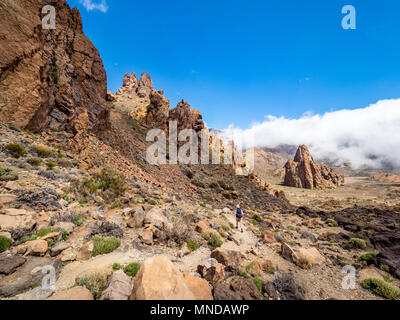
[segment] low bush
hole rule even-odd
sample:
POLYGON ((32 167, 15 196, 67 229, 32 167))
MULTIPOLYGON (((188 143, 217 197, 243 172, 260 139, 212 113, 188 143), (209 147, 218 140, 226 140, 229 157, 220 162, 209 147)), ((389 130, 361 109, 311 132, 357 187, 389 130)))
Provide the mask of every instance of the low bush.
POLYGON ((45 145, 35 145, 33 148, 36 153, 41 157, 47 157, 54 156, 56 153, 54 149, 45 145))
POLYGON ((0 181, 13 181, 18 180, 19 177, 17 172, 5 165, 0 165, 0 181))
POLYGON ((200 247, 198 243, 194 240, 189 240, 186 245, 187 245, 187 248, 191 251, 193 251, 191 252, 195 251, 200 247))
POLYGON ((220 236, 219 233, 214 230, 210 230, 202 233, 202 237, 206 240, 211 247, 215 249, 215 248, 220 247, 223 243, 223 241, 220 236))
POLYGON ((327 219, 325 222, 328 226, 333 227, 338 227, 338 224, 335 220, 331 219, 327 219))
POLYGON ((97 235, 92 238, 92 240, 94 244, 92 255, 93 256, 110 253, 119 247, 121 242, 119 238, 113 237, 105 237, 97 236, 97 235))
POLYGON ((116 271, 121 269, 122 268, 120 264, 118 263, 113 263, 112 266, 112 270, 116 271))
POLYGON ((141 265, 142 264, 138 263, 134 262, 135 263, 131 263, 126 266, 125 267, 123 271, 128 275, 132 277, 136 277, 137 274, 140 269, 141 265))
POLYGON ((369 278, 364 280, 363 280, 361 284, 363 288, 367 289, 376 294, 387 299, 391 299, 392 300, 398 298, 400 295, 400 290, 392 284, 381 279, 373 278, 369 278))
POLYGON ((91 293, 96 300, 100 299, 102 293, 106 287, 107 285, 107 277, 99 274, 89 276, 85 275, 82 277, 77 278, 75 281, 75 286, 83 286, 87 288, 91 293))
POLYGON ((254 277, 253 280, 254 283, 257 287, 261 295, 263 295, 262 283, 263 283, 262 279, 258 277, 254 277))
POLYGON ((79 196, 85 198, 89 196, 93 195, 97 193, 101 193, 101 197, 107 201, 108 203, 112 203, 115 199, 124 194, 127 188, 127 184, 124 176, 120 173, 110 168, 105 167, 92 175, 81 180, 74 181, 72 184, 71 191, 75 192, 79 196))
POLYGON ((10 152, 13 157, 18 158, 19 158, 27 154, 28 153, 25 147, 19 144, 7 144, 6 146, 5 144, 5 149, 10 152))
POLYGON ((54 169, 57 165, 58 164, 54 161, 50 160, 46 162, 46 165, 49 170, 50 170, 54 169))
POLYGON ((376 257, 378 253, 374 252, 370 252, 359 256, 357 259, 359 261, 368 263, 371 260, 376 257))
POLYGON ((38 158, 30 157, 32 158, 28 158, 27 161, 30 165, 34 166, 38 166, 42 163, 42 159, 38 158))
POLYGON ((2 252, 6 250, 11 246, 12 242, 12 240, 4 236, 0 235, 0 252, 2 252))
POLYGON ((359 238, 353 238, 343 244, 343 247, 346 249, 352 249, 356 248, 363 249, 367 248, 369 244, 364 240, 359 238))

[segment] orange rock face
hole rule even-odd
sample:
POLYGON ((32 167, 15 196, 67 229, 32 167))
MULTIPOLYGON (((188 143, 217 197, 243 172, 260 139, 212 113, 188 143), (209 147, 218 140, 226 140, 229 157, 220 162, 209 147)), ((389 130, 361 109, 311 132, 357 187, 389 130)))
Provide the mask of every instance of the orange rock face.
POLYGON ((83 33, 80 12, 75 8, 71 10, 65 0, 52 2, 56 12, 56 28, 52 30, 42 29, 42 20, 45 15, 41 14, 42 8, 50 3, 43 0, 2 0, 0 6, 0 118, 17 126, 36 132, 48 127, 60 130, 73 129, 73 123, 75 118, 84 111, 89 114, 88 129, 96 129, 107 125, 108 113, 105 103, 107 88, 106 73, 98 51, 83 33))
POLYGON ((284 184, 288 186, 300 188, 314 189, 333 188, 344 184, 344 176, 337 174, 331 167, 316 164, 308 149, 305 145, 300 145, 297 151, 294 161, 289 160, 285 166, 285 175, 284 184))

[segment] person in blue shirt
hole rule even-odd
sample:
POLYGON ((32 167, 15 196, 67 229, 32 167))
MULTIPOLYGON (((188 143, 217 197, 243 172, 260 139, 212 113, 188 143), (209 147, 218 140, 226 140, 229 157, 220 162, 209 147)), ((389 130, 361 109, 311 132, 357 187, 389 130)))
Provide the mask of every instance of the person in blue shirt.
POLYGON ((238 229, 240 225, 241 231, 242 232, 243 232, 242 221, 242 220, 244 216, 244 214, 241 208, 240 207, 239 203, 236 208, 236 229, 238 229))

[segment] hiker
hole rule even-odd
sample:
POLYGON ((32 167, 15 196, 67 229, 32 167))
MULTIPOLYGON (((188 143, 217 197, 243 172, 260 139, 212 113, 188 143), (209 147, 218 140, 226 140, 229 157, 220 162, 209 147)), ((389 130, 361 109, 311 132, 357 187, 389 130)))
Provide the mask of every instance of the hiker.
POLYGON ((244 215, 244 214, 241 208, 240 209, 240 205, 238 203, 236 210, 236 228, 237 230, 240 224, 241 230, 241 232, 243 232, 242 223, 242 219, 244 215))

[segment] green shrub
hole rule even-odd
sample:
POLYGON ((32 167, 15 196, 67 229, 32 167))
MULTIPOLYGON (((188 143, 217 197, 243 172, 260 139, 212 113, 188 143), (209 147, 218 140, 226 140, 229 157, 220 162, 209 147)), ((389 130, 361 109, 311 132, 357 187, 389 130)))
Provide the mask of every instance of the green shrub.
POLYGON ((113 237, 109 237, 93 236, 92 240, 94 244, 92 255, 93 256, 110 253, 119 247, 121 242, 120 239, 113 237))
POLYGON ((55 155, 56 152, 55 151, 53 148, 43 145, 35 145, 33 149, 40 157, 47 157, 55 155))
POLYGON ((369 278, 364 280, 363 280, 361 284, 363 288, 367 289, 374 293, 387 299, 391 299, 392 300, 398 298, 400 295, 400 289, 391 284, 381 279, 373 278, 369 278))
POLYGON ((187 245, 187 248, 191 251, 193 251, 191 252, 195 251, 200 247, 198 243, 194 240, 189 240, 186 245, 187 245))
POLYGON ((19 144, 7 144, 6 146, 5 144, 5 149, 9 151, 15 158, 19 158, 27 154, 28 153, 25 147, 19 144))
POLYGON ((91 293, 95 299, 99 299, 100 298, 102 293, 106 287, 107 285, 107 280, 106 276, 96 274, 89 276, 85 275, 82 277, 76 279, 75 282, 75 286, 83 286, 87 288, 91 293))
POLYGON ((211 247, 215 249, 216 248, 221 246, 223 242, 219 234, 219 233, 214 230, 210 230, 202 233, 202 237, 206 240, 211 247))
POLYGON ((267 269, 267 273, 270 274, 274 274, 276 271, 275 267, 271 266, 268 266, 267 269))
POLYGON ((4 236, 0 235, 0 252, 2 252, 6 250, 11 246, 12 242, 12 240, 4 236))
POLYGON ((381 263, 380 268, 381 270, 386 272, 390 272, 390 267, 388 265, 382 264, 381 263))
POLYGON ((338 224, 335 220, 331 219, 327 219, 325 222, 328 226, 333 227, 338 227, 338 224))
POLYGON ((17 172, 5 165, 0 165, 0 181, 13 181, 18 180, 19 177, 17 172))
POLYGON ((42 163, 42 159, 38 158, 36 158, 30 157, 32 158, 28 158, 27 161, 30 165, 34 166, 38 166, 42 163))
POLYGON ((76 214, 74 214, 72 218, 73 219, 73 223, 77 226, 81 226, 83 223, 83 219, 80 215, 76 214))
POLYGON ((353 238, 343 244, 343 247, 346 249, 351 249, 356 248, 363 249, 367 248, 368 245, 366 241, 362 239, 358 238, 353 238))
POLYGON ((255 264, 256 263, 253 262, 249 263, 246 267, 246 271, 249 272, 252 270, 255 264))
POLYGON ((253 219, 259 223, 263 221, 263 219, 260 215, 256 214, 254 214, 253 217, 253 219))
POLYGON ((112 265, 112 269, 115 271, 120 270, 122 268, 120 264, 118 263, 113 263, 112 265))
POLYGON ((262 283, 263 283, 262 279, 258 277, 254 277, 253 280, 253 281, 257 287, 261 295, 263 295, 262 283))
POLYGON ((226 225, 221 225, 221 228, 225 231, 229 231, 230 229, 230 227, 226 225))
POLYGON ((75 181, 72 186, 72 190, 74 190, 79 195, 84 197, 93 194, 97 192, 102 192, 102 197, 109 203, 114 201, 117 197, 121 196, 125 192, 127 188, 127 184, 124 176, 120 173, 110 168, 106 167, 93 174, 89 177, 86 177, 80 181, 75 181))
POLYGON ((371 260, 376 257, 378 253, 372 252, 370 252, 359 256, 357 259, 358 261, 367 262, 371 260))
POLYGON ((57 165, 58 164, 54 161, 50 160, 46 162, 46 164, 47 168, 51 170, 55 168, 57 165))
POLYGON ((140 269, 141 266, 140 263, 138 263, 134 262, 136 263, 131 263, 126 266, 125 267, 123 271, 128 275, 132 277, 136 277, 137 274, 140 269))
POLYGON ((247 279, 250 279, 251 278, 249 274, 245 271, 241 270, 238 271, 241 276, 247 279))

